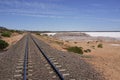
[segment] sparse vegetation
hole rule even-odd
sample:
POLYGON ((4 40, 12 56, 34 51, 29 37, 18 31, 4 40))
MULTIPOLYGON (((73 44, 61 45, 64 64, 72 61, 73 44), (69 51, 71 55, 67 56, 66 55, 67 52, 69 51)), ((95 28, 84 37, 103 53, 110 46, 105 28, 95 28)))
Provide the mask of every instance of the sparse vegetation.
POLYGON ((2 33, 1 36, 8 37, 9 37, 11 36, 11 32, 6 31, 2 33))
POLYGON ((69 43, 69 41, 64 41, 67 42, 69 43))
POLYGON ((99 48, 103 48, 103 44, 100 43, 100 45, 99 43, 97 47, 99 48))
POLYGON ((56 41, 54 42, 60 45, 63 45, 64 43, 59 41, 56 41))
POLYGON ((88 40, 87 44, 91 43, 89 42, 88 40))
POLYGON ((23 32, 24 31, 14 30, 9 30, 9 32, 14 33, 22 34, 23 32))
POLYGON ((6 31, 8 31, 8 29, 4 27, 1 27, 0 25, 0 33, 2 33, 6 31))
POLYGON ((74 46, 76 47, 69 47, 66 49, 70 52, 78 53, 79 54, 83 54, 83 51, 81 47, 80 47, 74 46))
POLYGON ((95 46, 91 46, 92 49, 95 49, 95 46))
POLYGON ((40 35, 40 33, 36 33, 36 35, 40 35))
POLYGON ((92 56, 88 55, 81 55, 82 58, 92 58, 92 56))
POLYGON ((43 34, 43 36, 49 36, 47 34, 43 34))
POLYGON ((9 44, 3 40, 0 40, 0 50, 2 50, 7 47, 8 47, 9 44))
POLYGON ((97 44, 99 41, 96 41, 97 44))
POLYGON ((25 33, 22 31, 16 31, 17 33, 21 34, 25 33))
POLYGON ((77 42, 73 42, 76 44, 77 44, 77 42))
POLYGON ((15 30, 8 30, 13 33, 17 31, 15 30))
POLYGON ((87 49, 83 51, 87 53, 90 52, 92 51, 90 49, 87 49))

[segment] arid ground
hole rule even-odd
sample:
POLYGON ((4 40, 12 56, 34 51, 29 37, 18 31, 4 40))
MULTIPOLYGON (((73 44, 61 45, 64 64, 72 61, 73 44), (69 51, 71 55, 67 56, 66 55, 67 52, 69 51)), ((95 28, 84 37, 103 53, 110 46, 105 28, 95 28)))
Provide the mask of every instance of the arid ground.
MULTIPOLYGON (((86 40, 67 40, 63 38, 61 39, 57 37, 43 36, 38 35, 35 37, 37 37, 52 46, 52 47, 62 51, 68 51, 65 48, 69 46, 75 46, 82 47, 84 49, 89 49, 92 51, 88 53, 83 52, 85 53, 82 56, 82 58, 93 66, 97 71, 102 73, 103 76, 104 74, 105 79, 108 80, 120 80, 120 75, 119 77, 120 71, 120 66, 119 68, 120 64, 120 42, 118 39, 117 41, 111 38, 111 40, 104 41, 104 39, 102 40, 101 41, 99 37, 99 40, 89 40, 89 36, 87 40, 87 36, 85 39, 86 40), (98 44, 102 44, 102 48, 98 48, 98 44)), ((76 54, 78 53, 74 53, 72 54, 76 54)))
MULTIPOLYGON (((92 51, 87 53, 84 52, 84 54, 79 56, 87 62, 94 67, 95 70, 101 73, 102 73, 102 74, 105 78, 105 80, 120 80, 120 75, 119 77, 120 71, 120 66, 119 68, 120 64, 120 41, 118 40, 114 40, 116 39, 108 38, 106 41, 106 38, 102 39, 101 38, 95 39, 94 37, 92 41, 92 37, 90 37, 87 35, 80 35, 82 36, 77 35, 77 37, 82 37, 82 38, 81 40, 77 39, 67 39, 62 36, 62 37, 61 39, 58 35, 57 37, 55 36, 44 36, 44 35, 42 36, 33 34, 33 35, 41 40, 42 40, 48 44, 52 47, 61 51, 63 51, 67 52, 66 48, 72 46, 76 46, 84 48, 82 49, 84 50, 89 49, 92 51), (102 48, 98 48, 98 44, 102 44, 102 48), (84 39, 83 36, 84 36, 85 36, 84 39)), ((10 46, 14 44, 24 36, 24 34, 14 34, 9 38, 7 38, 3 37, 2 39, 6 41, 10 44, 10 46)), ((71 54, 75 55, 78 53, 73 53, 71 54)), ((74 36, 73 34, 72 37, 74 36)))
POLYGON ((9 43, 9 46, 6 48, 8 48, 12 45, 13 45, 22 38, 25 34, 22 34, 14 33, 10 36, 12 37, 1 37, 1 39, 9 43))

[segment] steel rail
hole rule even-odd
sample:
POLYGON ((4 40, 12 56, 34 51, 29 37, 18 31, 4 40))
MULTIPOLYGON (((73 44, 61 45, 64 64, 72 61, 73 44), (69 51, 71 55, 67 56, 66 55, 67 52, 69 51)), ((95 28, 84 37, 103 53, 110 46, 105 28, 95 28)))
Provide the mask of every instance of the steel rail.
POLYGON ((23 80, 27 80, 27 69, 28 57, 28 36, 26 39, 26 46, 25 50, 24 63, 23 76, 23 80))
POLYGON ((60 79, 60 80, 64 80, 64 77, 63 76, 58 69, 57 67, 56 69, 56 67, 47 56, 45 52, 43 52, 43 51, 39 46, 35 40, 34 40, 32 36, 31 37, 32 39, 35 44, 42 54, 50 65, 55 72, 58 76, 60 79))

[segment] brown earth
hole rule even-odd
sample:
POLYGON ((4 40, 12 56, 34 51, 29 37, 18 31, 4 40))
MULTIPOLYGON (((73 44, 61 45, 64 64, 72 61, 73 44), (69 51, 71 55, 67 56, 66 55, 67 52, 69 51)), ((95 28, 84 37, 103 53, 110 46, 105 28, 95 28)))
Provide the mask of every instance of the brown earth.
POLYGON ((9 45, 8 49, 11 45, 13 45, 22 38, 25 34, 23 34, 13 33, 11 37, 2 37, 1 39, 6 41, 6 43, 7 41, 9 45))
POLYGON ((102 72, 104 76, 106 79, 107 80, 120 80, 120 75, 119 77, 120 71, 120 61, 119 63, 120 59, 120 41, 112 41, 108 42, 104 41, 100 42, 102 41, 97 42, 95 41, 89 41, 89 43, 85 41, 63 41, 56 38, 54 38, 46 36, 39 36, 33 35, 44 41, 50 45, 54 48, 58 49, 59 50, 66 51, 65 48, 69 46, 76 46, 83 47, 84 51, 85 49, 89 49, 92 51, 89 53, 84 53, 83 55, 83 59, 87 61, 88 63, 92 64, 94 68, 98 71, 102 72), (101 43, 103 46, 103 48, 98 48, 97 45, 101 43))

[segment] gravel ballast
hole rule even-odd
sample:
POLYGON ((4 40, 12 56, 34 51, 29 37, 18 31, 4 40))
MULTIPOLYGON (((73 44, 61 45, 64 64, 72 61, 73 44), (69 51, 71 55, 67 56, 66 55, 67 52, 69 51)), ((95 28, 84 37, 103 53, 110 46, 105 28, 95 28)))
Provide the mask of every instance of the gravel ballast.
POLYGON ((71 78, 73 78, 77 80, 105 80, 105 79, 102 74, 102 73, 96 71, 92 66, 92 65, 83 60, 79 54, 64 52, 54 49, 44 42, 35 38, 34 38, 45 53, 50 57, 54 57, 62 66, 63 67, 68 70, 68 71, 70 74, 71 78))

